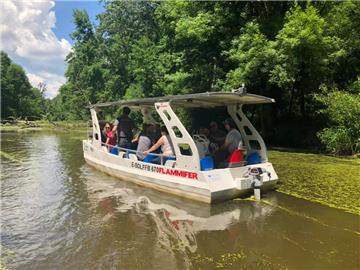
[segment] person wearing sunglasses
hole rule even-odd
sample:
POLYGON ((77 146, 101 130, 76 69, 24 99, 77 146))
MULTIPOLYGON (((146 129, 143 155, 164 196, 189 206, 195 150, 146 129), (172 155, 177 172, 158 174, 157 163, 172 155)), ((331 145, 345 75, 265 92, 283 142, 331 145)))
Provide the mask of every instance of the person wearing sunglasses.
POLYGON ((112 146, 116 145, 116 129, 114 132, 112 129, 110 123, 107 122, 105 125, 106 142, 106 146, 107 146, 109 152, 111 152, 112 148, 112 146))

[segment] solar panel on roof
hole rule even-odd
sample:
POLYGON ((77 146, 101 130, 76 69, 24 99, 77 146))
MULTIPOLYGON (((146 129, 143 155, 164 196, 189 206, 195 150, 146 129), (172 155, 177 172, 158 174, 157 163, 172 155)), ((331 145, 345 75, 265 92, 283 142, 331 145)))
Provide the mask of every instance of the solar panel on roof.
POLYGON ((274 103, 275 101, 274 99, 258 95, 250 94, 244 94, 225 92, 204 92, 206 93, 201 93, 182 95, 159 97, 146 98, 137 100, 122 100, 118 101, 94 104, 90 105, 90 107, 126 106, 135 107, 152 107, 155 103, 160 102, 170 102, 172 107, 209 107, 224 106, 234 104, 255 104, 274 103))

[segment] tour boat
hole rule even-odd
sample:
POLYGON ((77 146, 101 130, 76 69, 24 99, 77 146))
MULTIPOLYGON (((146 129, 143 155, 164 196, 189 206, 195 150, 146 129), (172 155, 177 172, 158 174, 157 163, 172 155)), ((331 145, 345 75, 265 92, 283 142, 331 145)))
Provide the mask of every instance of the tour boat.
POLYGON ((249 194, 253 192, 257 195, 262 192, 273 188, 277 181, 278 177, 272 165, 268 160, 267 151, 264 141, 258 132, 250 122, 242 110, 243 105, 256 104, 275 103, 274 99, 248 93, 244 91, 235 91, 231 92, 210 92, 182 95, 148 98, 136 100, 124 100, 112 102, 93 104, 89 106, 92 120, 92 136, 83 142, 84 160, 90 165, 112 176, 144 186, 183 197, 207 203, 213 203, 228 200, 249 194), (164 157, 160 154, 152 154, 166 161, 159 164, 153 164, 138 160, 135 150, 116 147, 118 154, 110 153, 101 140, 101 132, 97 112, 102 108, 111 106, 126 106, 142 112, 144 122, 155 122, 152 117, 152 111, 156 111, 167 128, 173 146, 174 156, 170 158, 164 157), (241 149, 246 153, 245 160, 237 162, 229 162, 225 168, 214 168, 211 156, 209 152, 209 141, 205 136, 198 134, 190 135, 172 108, 214 108, 220 106, 225 106, 229 115, 233 120, 242 136, 241 149))

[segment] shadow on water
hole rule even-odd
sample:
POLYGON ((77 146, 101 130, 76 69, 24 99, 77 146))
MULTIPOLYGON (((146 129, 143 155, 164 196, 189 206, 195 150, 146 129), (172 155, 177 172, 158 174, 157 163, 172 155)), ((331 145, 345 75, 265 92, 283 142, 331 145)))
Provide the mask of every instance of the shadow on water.
POLYGON ((1 245, 3 263, 11 269, 217 269, 359 269, 359 243, 360 237, 359 216, 274 192, 270 193, 260 202, 248 200, 235 200, 211 206, 162 193, 113 178, 97 171, 84 163, 80 139, 69 134, 35 133, 27 136, 26 143, 18 143, 25 139, 17 134, 2 136, 2 150, 7 155, 22 160, 18 163, 2 155, 3 174, 1 179, 2 215, 1 245))

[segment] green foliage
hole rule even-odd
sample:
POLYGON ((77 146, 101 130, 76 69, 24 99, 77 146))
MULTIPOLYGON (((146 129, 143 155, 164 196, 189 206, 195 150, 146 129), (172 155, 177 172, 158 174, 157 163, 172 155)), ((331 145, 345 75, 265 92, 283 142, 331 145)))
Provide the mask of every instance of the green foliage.
POLYGON ((212 14, 208 13, 199 12, 195 17, 186 17, 180 18, 176 25, 176 35, 178 39, 187 39, 194 40, 200 42, 206 42, 209 38, 213 32, 215 28, 213 24, 212 14))
MULTIPOLYGON (((329 59, 334 46, 332 38, 324 34, 325 25, 325 21, 319 14, 315 7, 308 5, 304 11, 300 6, 296 5, 286 15, 284 27, 281 29, 276 37, 274 48, 277 52, 276 57, 276 63, 271 72, 271 82, 277 84, 279 87, 289 91, 289 98, 293 99, 296 91, 298 93, 294 104, 298 100, 300 105, 299 110, 303 116, 305 116, 307 103, 311 103, 308 93, 316 92, 322 82, 326 81, 329 70, 329 59)), ((290 113, 293 108, 289 108, 290 113)))
MULTIPOLYGON (((309 123, 307 132, 297 140, 296 146, 307 146, 317 141, 315 132, 325 127, 322 138, 329 137, 333 129, 328 118, 321 120, 315 112, 329 103, 320 103, 314 96, 322 92, 320 86, 324 85, 328 89, 338 88, 350 93, 356 93, 357 78, 360 74, 360 23, 360 3, 355 1, 333 2, 225 2, 167 1, 159 2, 137 1, 116 1, 104 0, 104 13, 98 14, 99 26, 92 26, 86 11, 74 11, 75 32, 71 35, 75 42, 74 49, 67 58, 68 66, 66 73, 67 83, 60 90, 59 95, 49 104, 50 116, 53 120, 87 119, 89 115, 85 106, 89 103, 117 100, 212 91, 229 91, 245 83, 250 92, 276 98, 277 104, 271 108, 262 108, 252 113, 256 125, 260 125, 262 134, 271 138, 285 138, 289 134, 284 126, 296 127, 303 123, 309 123)), ((188 124, 202 121, 190 121, 191 117, 200 117, 191 113, 181 115, 188 124)), ((106 111, 108 119, 114 117, 115 110, 110 109, 106 111)), ((344 143, 338 138, 334 144, 344 143)))
POLYGON ((226 53, 229 55, 229 59, 237 63, 238 67, 230 71, 227 75, 227 81, 224 87, 230 90, 238 87, 243 83, 250 87, 261 86, 267 82, 269 72, 271 67, 270 63, 275 55, 275 52, 272 48, 271 42, 267 40, 265 36, 261 33, 259 24, 255 22, 249 22, 243 27, 241 35, 233 40, 231 49, 226 53))
POLYGON ((334 91, 322 96, 318 96, 318 100, 324 104, 326 107, 319 112, 325 114, 329 121, 330 127, 324 129, 318 133, 319 138, 326 146, 327 150, 337 154, 341 153, 350 154, 360 153, 360 89, 359 87, 357 93, 353 94, 339 91, 334 91))
POLYGON ((46 109, 45 100, 40 90, 31 86, 27 77, 22 67, 12 62, 6 53, 1 52, 1 116, 4 120, 10 116, 24 118, 28 117, 41 119, 46 109))

